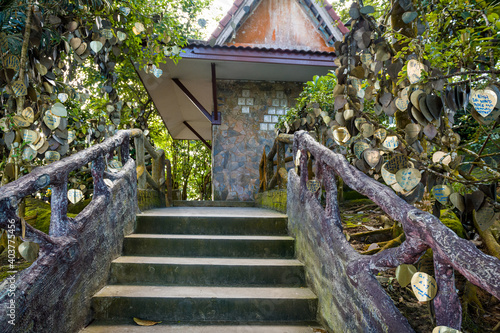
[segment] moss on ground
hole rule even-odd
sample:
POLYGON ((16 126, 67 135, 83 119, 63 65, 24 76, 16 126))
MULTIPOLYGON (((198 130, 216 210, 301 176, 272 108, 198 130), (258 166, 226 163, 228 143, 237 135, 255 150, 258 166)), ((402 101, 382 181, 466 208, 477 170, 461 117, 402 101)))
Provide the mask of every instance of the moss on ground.
MULTIPOLYGON (((26 202, 25 219, 30 225, 39 230, 43 232, 48 234, 50 225, 51 212, 51 208, 49 204, 45 202, 31 197, 27 197, 26 202)), ((79 212, 89 203, 91 199, 83 201, 81 205, 69 205, 68 212, 67 216, 72 218, 76 217, 79 212)))

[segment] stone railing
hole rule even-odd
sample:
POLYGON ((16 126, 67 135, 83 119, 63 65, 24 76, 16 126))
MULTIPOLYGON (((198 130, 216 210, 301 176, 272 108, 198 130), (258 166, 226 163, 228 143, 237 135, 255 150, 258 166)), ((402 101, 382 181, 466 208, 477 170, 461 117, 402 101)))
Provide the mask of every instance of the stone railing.
POLYGON ((286 185, 288 178, 286 167, 286 163, 292 161, 294 157, 285 157, 286 145, 293 143, 293 135, 283 134, 279 134, 275 140, 271 151, 266 155, 265 148, 259 165, 259 192, 268 191, 273 189, 277 186, 281 189, 286 188, 286 185), (277 154, 277 158, 275 161, 274 159, 277 154), (274 167, 276 164, 276 172, 274 167))
MULTIPOLYGON (((169 183, 170 175, 165 182, 165 159, 163 151, 155 151, 149 143, 144 142, 142 130, 119 131, 102 143, 46 166, 36 168, 29 174, 0 188, 0 228, 7 230, 10 237, 23 235, 24 240, 38 243, 40 247, 38 257, 30 267, 6 279, 0 287, 0 332, 76 332, 86 324, 89 317, 91 296, 106 283, 111 261, 121 253, 123 237, 133 231, 137 209, 137 187, 146 188, 146 182, 155 189, 164 192, 165 185, 169 183), (48 235, 27 224, 18 216, 18 205, 23 198, 47 187, 52 189, 50 226, 48 235), (71 172, 85 166, 90 163, 94 186, 92 200, 74 219, 67 216, 68 199, 67 191, 68 178, 71 172), (106 159, 112 158, 117 149, 123 166, 118 172, 106 172, 106 159), (144 146, 153 158, 152 176, 147 173, 145 166, 144 146), (135 138, 137 166, 129 153, 129 138, 135 138)), ((16 272, 14 263, 9 270, 16 272)))
POLYGON ((500 299, 500 259, 484 254, 473 243, 459 237, 434 216, 418 209, 402 200, 388 187, 372 179, 348 163, 344 156, 334 153, 314 140, 307 132, 299 131, 294 135, 293 148, 294 157, 301 150, 299 175, 292 169, 289 174, 288 197, 288 213, 291 233, 297 235, 298 249, 305 248, 303 258, 312 269, 311 277, 316 274, 317 289, 324 289, 326 282, 331 290, 327 298, 324 310, 332 313, 334 323, 340 331, 349 332, 361 331, 380 332, 413 332, 412 328, 375 278, 377 273, 399 265, 416 263, 429 247, 433 250, 435 277, 439 291, 433 301, 437 324, 457 329, 461 327, 461 305, 455 287, 454 269, 472 283, 500 299), (385 250, 373 255, 361 255, 352 248, 343 233, 337 197, 336 176, 341 177, 349 187, 368 197, 394 220, 402 224, 407 239, 398 247, 385 250), (309 192, 306 185, 309 177, 308 165, 315 162, 317 172, 316 176, 325 191, 326 205, 322 206, 316 193, 309 192))

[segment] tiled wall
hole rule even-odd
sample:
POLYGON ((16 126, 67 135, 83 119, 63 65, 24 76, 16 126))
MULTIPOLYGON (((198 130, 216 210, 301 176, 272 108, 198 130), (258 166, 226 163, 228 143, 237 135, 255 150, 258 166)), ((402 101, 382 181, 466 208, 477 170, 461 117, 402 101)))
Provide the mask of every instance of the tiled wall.
POLYGON ((218 81, 217 85, 218 95, 218 108, 222 115, 222 124, 213 128, 213 170, 213 192, 215 200, 229 200, 244 201, 253 200, 259 185, 259 163, 265 147, 269 150, 275 139, 275 128, 279 115, 285 114, 287 109, 295 103, 295 99, 302 89, 302 83, 284 82, 218 81))

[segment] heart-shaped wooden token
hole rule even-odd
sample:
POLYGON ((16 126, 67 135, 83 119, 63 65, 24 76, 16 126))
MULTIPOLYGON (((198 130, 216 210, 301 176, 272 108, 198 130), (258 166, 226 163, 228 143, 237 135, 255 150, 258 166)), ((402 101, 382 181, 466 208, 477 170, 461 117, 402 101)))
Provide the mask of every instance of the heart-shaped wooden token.
POLYGON ((321 187, 321 183, 317 180, 308 180, 306 184, 307 189, 311 192, 314 193, 316 193, 321 187))
POLYGON ((22 159, 25 161, 29 162, 33 160, 36 156, 37 154, 36 150, 35 150, 29 146, 26 146, 23 150, 22 155, 22 159))
POLYGON ((438 119, 441 115, 443 110, 443 103, 440 97, 436 95, 432 94, 430 94, 426 96, 426 104, 427 108, 430 112, 434 119, 438 119))
POLYGON ((438 151, 433 154, 432 159, 433 163, 440 163, 445 165, 449 165, 450 164, 452 160, 451 155, 442 151, 438 151))
POLYGON ((485 204, 483 207, 476 211, 475 209, 473 212, 473 216, 474 220, 479 227, 480 230, 483 231, 487 230, 497 219, 499 214, 494 211, 493 207, 489 204, 485 204))
POLYGON ((420 95, 425 93, 424 92, 424 91, 420 89, 416 89, 418 90, 413 91, 410 96, 410 100, 412 104, 412 105, 420 111, 420 108, 418 100, 420 95))
POLYGON ((15 126, 23 128, 23 127, 27 127, 31 125, 32 124, 23 117, 19 115, 16 115, 12 117, 13 122, 15 126))
POLYGON ((386 184, 390 186, 396 183, 397 183, 396 177, 394 173, 390 173, 386 168, 387 162, 382 166, 381 170, 381 174, 386 184))
POLYGON ((363 137, 367 138, 372 136, 374 132, 374 128, 373 124, 367 123, 365 123, 361 125, 361 130, 360 130, 363 136, 363 137))
POLYGON ((451 193, 449 199, 455 208, 457 208, 460 212, 464 212, 465 208, 465 200, 463 196, 457 192, 453 192, 455 193, 451 193))
POLYGON ((63 104, 59 103, 55 103, 52 107, 51 109, 51 113, 56 116, 61 117, 66 117, 67 115, 67 110, 65 106, 63 104))
POLYGON ((452 328, 445 326, 438 326, 433 329, 432 333, 462 333, 462 332, 453 328, 452 328))
POLYGON ((365 149, 363 153, 363 157, 366 163, 372 168, 374 168, 379 162, 381 157, 380 152, 376 149, 365 149))
POLYGON ((92 41, 90 44, 90 48, 96 53, 97 53, 103 48, 103 44, 99 41, 92 41))
POLYGON ((417 120, 420 125, 425 126, 429 123, 425 117, 423 115, 417 108, 413 107, 411 109, 411 113, 413 117, 416 121, 417 120))
POLYGON ((376 130, 373 135, 377 139, 381 142, 383 142, 385 139, 387 135, 387 131, 384 128, 380 128, 376 130))
POLYGON ((432 192, 434 196, 440 203, 444 205, 447 204, 449 196, 451 195, 451 188, 446 185, 437 185, 432 188, 432 192))
POLYGON ((387 162, 385 167, 390 173, 394 173, 395 174, 398 170, 409 167, 408 166, 408 161, 407 157, 401 154, 398 154, 393 157, 387 162))
POLYGON ((396 179, 399 185, 406 191, 410 191, 415 188, 420 181, 421 179, 421 174, 419 170, 414 168, 407 168, 399 170, 396 174, 396 179))
POLYGON ((397 137, 398 136, 387 136, 381 145, 385 148, 392 151, 392 150, 396 149, 399 145, 399 141, 397 137))
POLYGON ((77 189, 70 189, 67 194, 67 196, 70 202, 74 204, 75 204, 83 199, 83 193, 81 190, 77 189))
POLYGON ((54 151, 46 151, 45 154, 45 160, 49 163, 51 163, 60 160, 60 154, 58 152, 54 151))
POLYGON ((422 94, 418 96, 419 109, 422 114, 423 114, 427 121, 431 122, 435 119, 434 118, 430 112, 427 107, 426 100, 427 95, 426 94, 422 94))
POLYGON ((114 170, 112 171, 119 171, 123 166, 121 162, 113 159, 108 164, 109 168, 112 169, 114 170))
POLYGON ((497 103, 497 99, 498 99, 497 95, 494 91, 489 89, 483 90, 475 90, 471 91, 470 100, 471 103, 479 114, 484 117, 488 116, 494 109, 497 103))
POLYGON ((39 151, 45 143, 46 141, 44 136, 43 135, 39 135, 39 137, 38 141, 34 144, 30 144, 30 147, 37 151, 40 153, 39 151))
POLYGON ((21 114, 28 122, 33 123, 34 119, 34 114, 35 116, 34 110, 30 107, 28 107, 24 109, 21 114))
POLYGON ((340 145, 344 144, 349 141, 350 137, 351 137, 349 132, 347 128, 343 127, 338 127, 333 130, 333 137, 336 142, 340 145))
POLYGON ((413 123, 409 123, 405 128, 405 132, 407 136, 408 139, 412 139, 409 141, 415 141, 420 133, 421 130, 421 126, 417 124, 413 123))
POLYGON ((424 69, 424 65, 416 60, 412 59, 408 62, 407 67, 407 72, 408 78, 411 84, 413 84, 419 82, 421 78, 421 73, 424 69))
POLYGON ((437 135, 437 130, 436 125, 435 127, 433 123, 430 123, 426 125, 423 130, 424 133, 430 141, 431 140, 437 135))
POLYGON ((54 115, 49 112, 43 117, 43 120, 45 124, 49 129, 53 130, 59 126, 60 122, 60 117, 54 115))
POLYGON ((31 262, 35 261, 38 256, 39 249, 39 245, 37 243, 33 242, 26 241, 26 242, 21 243, 18 248, 19 253, 26 261, 31 262))
POLYGON ((370 146, 368 143, 360 141, 359 141, 355 143, 353 147, 354 154, 356 155, 359 160, 362 156, 363 151, 370 148, 370 146))
POLYGON ((402 196, 405 201, 410 204, 414 204, 422 199, 425 192, 425 185, 420 182, 419 182, 416 187, 412 190, 408 192, 404 193, 402 193, 402 196))
POLYGON ((22 134, 23 140, 24 141, 28 143, 34 143, 38 141, 39 137, 38 132, 30 130, 24 129, 26 130, 22 130, 22 134))
POLYGON ((356 118, 354 122, 355 126, 358 130, 361 130, 361 126, 368 121, 365 120, 367 119, 361 118, 363 117, 360 117, 356 118))
POLYGON ((367 164, 363 158, 362 158, 355 161, 355 165, 358 169, 364 173, 368 173, 369 169, 370 171, 370 166, 367 164))
POLYGON ((437 290, 437 284, 434 278, 426 273, 422 272, 416 272, 411 279, 411 283, 412 289, 415 295, 419 301, 423 302, 432 300, 436 296, 437 290))

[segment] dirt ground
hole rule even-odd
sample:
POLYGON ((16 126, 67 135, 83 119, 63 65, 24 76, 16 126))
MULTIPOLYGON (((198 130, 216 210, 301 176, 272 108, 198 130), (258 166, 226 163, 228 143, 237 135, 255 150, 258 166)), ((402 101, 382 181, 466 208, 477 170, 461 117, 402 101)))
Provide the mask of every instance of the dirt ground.
MULTIPOLYGON (((392 299, 395 305, 408 320, 417 333, 430 333, 435 326, 433 313, 432 302, 418 302, 410 286, 402 288, 395 277, 395 269, 390 269, 380 274, 376 278, 392 299)), ((380 229, 387 227, 387 221, 380 216, 387 216, 380 208, 367 199, 345 201, 340 205, 341 215, 346 236, 354 249, 361 253, 373 245, 369 243, 365 243, 358 239, 350 239, 350 235, 380 229)), ((472 302, 463 310, 462 333, 500 332, 500 301, 483 290, 476 288, 479 305, 472 302), (498 326, 496 330, 492 329, 498 326)), ((464 294, 471 295, 470 288, 466 287, 466 279, 456 272, 456 286, 463 305, 464 294)), ((431 256, 425 256, 416 266, 417 270, 425 271, 433 268, 431 256)), ((390 225, 393 222, 389 220, 390 225)))

